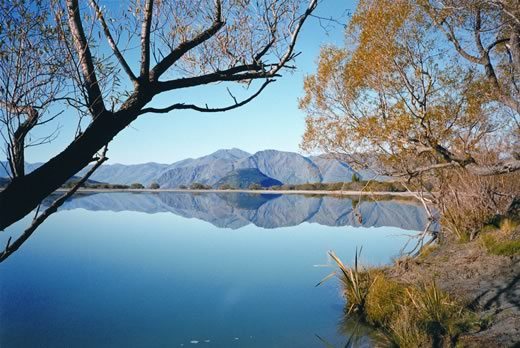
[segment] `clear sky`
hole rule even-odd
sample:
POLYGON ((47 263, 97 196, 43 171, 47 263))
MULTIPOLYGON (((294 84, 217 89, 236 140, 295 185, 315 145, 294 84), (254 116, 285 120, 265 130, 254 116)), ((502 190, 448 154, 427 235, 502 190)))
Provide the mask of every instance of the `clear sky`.
MULTIPOLYGON (((324 30, 317 18, 309 18, 303 29, 296 50, 302 52, 296 61, 297 69, 294 73, 287 72, 274 83, 268 86, 260 96, 244 107, 223 113, 200 113, 192 111, 175 111, 168 114, 147 114, 139 118, 113 140, 109 147, 109 163, 122 163, 126 164, 152 162, 170 163, 189 157, 199 157, 223 148, 239 148, 252 153, 260 150, 271 149, 299 152, 299 144, 304 131, 304 114, 297 106, 297 99, 303 95, 303 76, 314 72, 319 51, 321 45, 332 43, 339 44, 343 43, 343 28, 339 24, 324 30)), ((216 90, 225 90, 224 86, 215 85, 207 87, 192 89, 165 95, 153 101, 159 105, 173 99, 177 102, 196 102, 214 107, 228 105, 231 100, 227 94, 217 94, 216 90)), ((66 116, 60 118, 61 135, 50 144, 28 149, 26 160, 33 163, 46 161, 65 147, 70 141, 74 122, 67 122, 66 116)), ((314 14, 324 17, 332 16, 336 18, 346 11, 355 9, 355 0, 322 0, 314 14)), ((347 21, 348 17, 344 16, 341 21, 347 21)), ((237 86, 232 89, 238 91, 241 87, 237 86)))

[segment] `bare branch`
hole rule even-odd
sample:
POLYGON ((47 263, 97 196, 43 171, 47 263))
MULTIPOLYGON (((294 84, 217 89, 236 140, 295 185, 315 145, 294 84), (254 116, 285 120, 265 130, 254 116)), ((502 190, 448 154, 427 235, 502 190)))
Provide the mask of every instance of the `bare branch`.
POLYGON ((106 111, 102 95, 95 71, 91 52, 84 31, 80 12, 78 4, 78 0, 66 0, 69 19, 69 26, 73 36, 75 49, 79 57, 81 69, 86 83, 85 87, 88 95, 89 108, 92 114, 92 118, 96 118, 106 111))
POLYGON ((145 78, 147 82, 149 77, 150 61, 150 34, 151 22, 153 10, 153 0, 146 0, 144 12, 144 17, 142 25, 141 36, 141 63, 140 76, 141 80, 145 81, 145 78))
POLYGON ((312 0, 306 10, 302 15, 299 20, 295 28, 291 34, 291 40, 289 44, 288 48, 284 56, 280 60, 276 67, 271 71, 271 74, 275 74, 282 68, 283 68, 288 61, 294 58, 294 54, 293 54, 297 39, 303 25, 307 18, 310 16, 317 6, 319 0, 312 0))
POLYGON ((261 94, 267 85, 277 80, 273 79, 267 79, 262 85, 257 92, 252 95, 248 98, 238 103, 234 96, 232 96, 235 101, 235 104, 226 107, 218 108, 209 108, 208 106, 204 107, 197 106, 192 104, 178 103, 165 108, 145 108, 141 110, 140 114, 149 113, 167 113, 174 110, 187 109, 194 110, 200 112, 205 112, 210 113, 223 112, 235 109, 247 104, 261 94))
POLYGON ((279 76, 263 70, 262 67, 256 64, 252 64, 248 65, 241 65, 226 70, 193 77, 183 78, 156 83, 157 89, 160 91, 165 91, 202 85, 222 81, 244 81, 254 79, 267 78, 279 76))
POLYGON ((11 244, 11 238, 9 238, 8 242, 3 252, 0 253, 0 262, 2 262, 6 259, 20 247, 47 218, 57 211, 59 207, 77 191, 97 169, 103 163, 107 160, 106 154, 108 147, 106 146, 102 151, 101 155, 96 162, 89 170, 72 188, 57 199, 41 214, 34 218, 30 226, 11 244))
POLYGON ((193 39, 181 43, 174 49, 161 61, 154 67, 150 73, 150 81, 158 81, 159 77, 166 71, 187 52, 208 40, 212 37, 223 27, 225 23, 222 19, 221 10, 221 4, 220 0, 215 0, 215 17, 212 25, 208 28, 194 37, 193 39))
POLYGON ((114 40, 106 22, 103 14, 95 0, 91 0, 91 6, 95 9, 97 17, 101 24, 103 31, 112 50, 117 59, 126 73, 130 79, 134 84, 137 82, 137 79, 133 72, 118 48, 116 43, 114 40))

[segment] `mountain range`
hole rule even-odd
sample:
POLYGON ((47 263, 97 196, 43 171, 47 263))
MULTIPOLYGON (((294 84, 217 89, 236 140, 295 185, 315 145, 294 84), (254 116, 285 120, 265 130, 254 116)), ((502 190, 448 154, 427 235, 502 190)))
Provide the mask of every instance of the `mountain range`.
MULTIPOLYGON (((245 188, 252 184, 257 184, 264 187, 272 185, 289 184, 349 182, 354 174, 366 179, 371 173, 358 173, 345 162, 335 158, 325 155, 306 157, 297 153, 272 150, 264 150, 251 154, 237 148, 219 150, 209 155, 194 159, 190 158, 170 164, 148 163, 131 165, 115 164, 102 165, 91 177, 92 180, 105 183, 129 185, 133 183, 140 183, 148 187, 152 182, 156 182, 163 188, 177 188, 197 183, 217 187, 226 184, 237 187, 245 188)), ((0 165, 0 177, 9 177, 8 172, 0 165)), ((36 169, 40 164, 27 164, 27 172, 36 169)), ((86 167, 76 175, 81 176, 90 168, 86 167)))

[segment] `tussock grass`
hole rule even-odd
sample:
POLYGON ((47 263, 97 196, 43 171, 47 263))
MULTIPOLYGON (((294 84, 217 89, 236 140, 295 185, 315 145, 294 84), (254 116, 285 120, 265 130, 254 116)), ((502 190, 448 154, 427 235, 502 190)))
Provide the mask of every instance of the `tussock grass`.
MULTIPOLYGON (((463 304, 440 289, 434 281, 417 285, 404 284, 388 278, 382 269, 361 267, 358 262, 361 251, 356 250, 356 255, 353 267, 346 265, 332 252, 329 253, 339 268, 339 278, 343 284, 347 315, 354 315, 361 321, 379 329, 386 337, 388 346, 397 347, 438 347, 455 342, 460 334, 471 330, 480 324, 475 314, 466 309, 463 304)), ((331 278, 332 274, 325 278, 331 278)))
MULTIPOLYGON (((359 265, 359 259, 362 249, 356 249, 354 265, 352 267, 345 265, 333 251, 329 251, 329 255, 339 268, 340 274, 340 279, 343 284, 344 295, 348 300, 348 313, 356 312, 362 316, 365 311, 365 303, 371 287, 377 279, 377 275, 374 276, 370 270, 359 265)), ((334 272, 321 281, 318 285, 335 274, 334 272)))
POLYGON ((428 347, 432 347, 431 339, 427 334, 417 323, 416 313, 407 306, 402 306, 398 312, 399 314, 399 320, 394 320, 390 322, 386 328, 389 341, 389 346, 394 347, 407 348, 428 347))
POLYGON ((372 270, 373 273, 378 274, 367 296, 365 309, 367 321, 371 324, 377 326, 386 326, 394 319, 393 316, 400 310, 401 300, 405 294, 406 288, 397 282, 387 279, 384 275, 382 271, 372 270))
POLYGON ((496 224, 490 225, 486 225, 481 232, 481 240, 483 245, 487 252, 494 255, 509 256, 520 255, 520 238, 515 236, 515 232, 518 228, 520 224, 520 221, 510 218, 502 218, 496 224))

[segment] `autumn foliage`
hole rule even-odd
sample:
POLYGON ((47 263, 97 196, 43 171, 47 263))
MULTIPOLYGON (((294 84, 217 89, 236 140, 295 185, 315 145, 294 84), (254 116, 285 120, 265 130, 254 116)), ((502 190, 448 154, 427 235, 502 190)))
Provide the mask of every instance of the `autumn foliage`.
POLYGON ((319 56, 317 72, 304 80, 305 95, 300 99, 300 108, 307 112, 306 129, 301 147, 307 151, 319 151, 347 154, 354 165, 375 167, 381 174, 401 175, 410 178, 433 170, 457 167, 466 169, 477 175, 489 175, 507 173, 520 169, 520 164, 514 153, 518 145, 520 108, 506 102, 506 97, 518 101, 515 89, 520 69, 512 60, 508 66, 504 58, 520 53, 508 49, 510 40, 502 39, 511 33, 520 35, 520 27, 513 25, 500 10, 474 2, 458 11, 439 11, 437 6, 447 9, 448 5, 437 2, 400 0, 361 0, 345 32, 345 43, 343 47, 329 46, 323 47, 319 56), (469 53, 485 45, 492 64, 483 66, 484 59, 474 61, 462 54, 456 36, 463 32, 458 40, 471 42, 473 35, 468 23, 472 23, 476 32, 476 41, 469 53), (500 82, 498 87, 490 76, 490 70, 500 82), (369 154, 371 163, 358 154, 369 154), (497 30, 496 17, 501 16, 501 22, 497 30), (475 29, 478 20, 481 29, 475 29), (449 22, 449 28, 442 27, 449 22))

